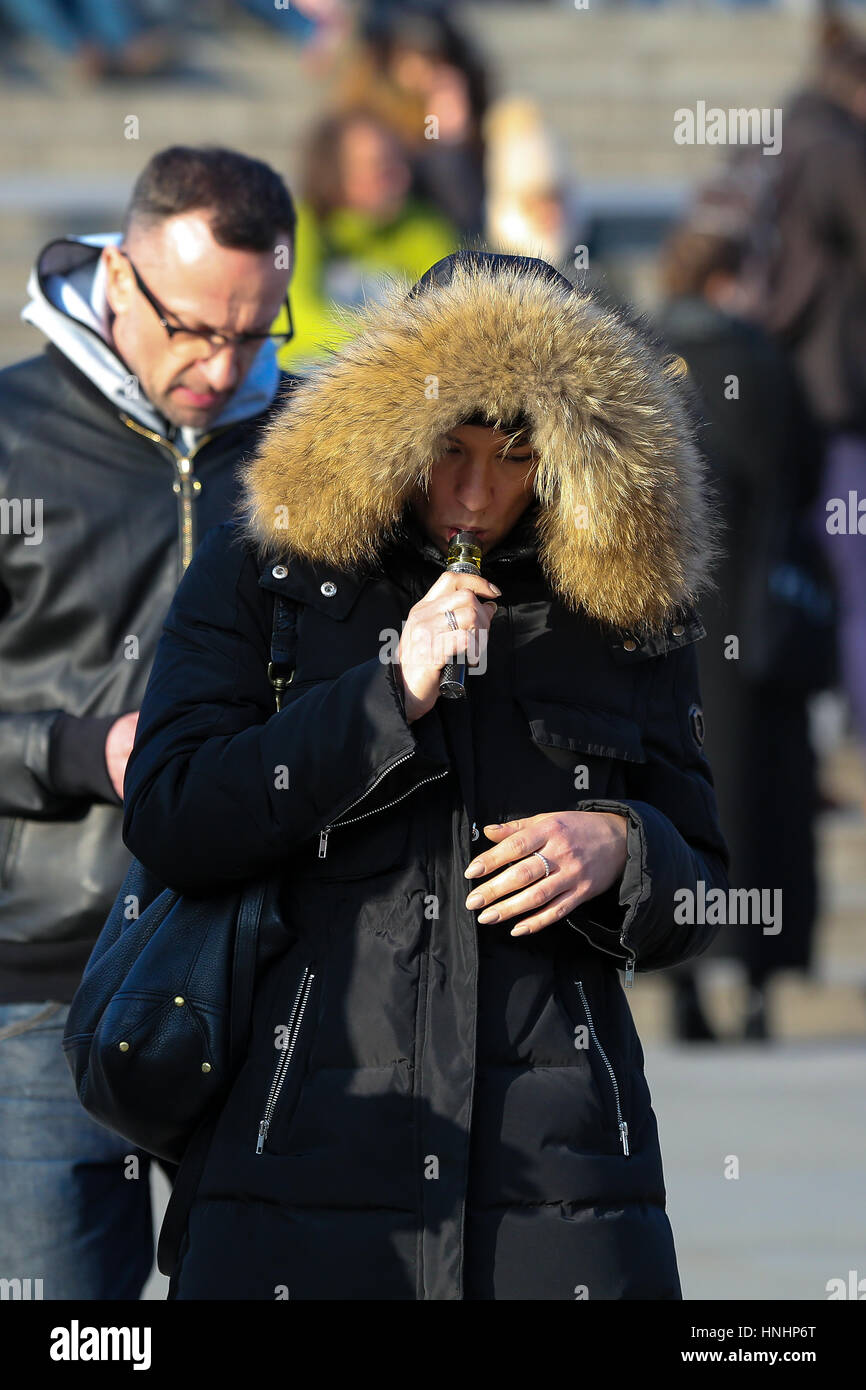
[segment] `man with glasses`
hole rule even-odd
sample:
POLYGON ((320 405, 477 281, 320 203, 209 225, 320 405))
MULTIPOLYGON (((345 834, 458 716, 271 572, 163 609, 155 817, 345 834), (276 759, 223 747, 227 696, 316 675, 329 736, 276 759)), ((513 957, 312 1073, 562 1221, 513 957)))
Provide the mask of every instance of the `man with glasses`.
POLYGON ((295 232, 295 206, 281 178, 264 163, 226 149, 173 147, 154 156, 136 183, 120 235, 62 239, 48 244, 36 262, 24 317, 49 339, 43 354, 0 372, 0 1279, 40 1280, 43 1298, 139 1298, 153 1258, 147 1160, 81 1110, 60 1045, 70 999, 130 860, 121 838, 123 775, 149 670, 171 596, 205 530, 229 518, 236 502, 236 465, 250 452, 278 393, 295 382, 279 373, 275 351, 292 333, 270 330, 287 302, 295 232))

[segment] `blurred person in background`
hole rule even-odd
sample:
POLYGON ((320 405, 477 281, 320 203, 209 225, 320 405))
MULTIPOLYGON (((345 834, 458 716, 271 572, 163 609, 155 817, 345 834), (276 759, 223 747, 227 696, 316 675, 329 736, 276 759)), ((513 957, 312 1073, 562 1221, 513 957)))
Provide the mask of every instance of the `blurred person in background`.
MULTIPOLYGON (((807 695, 831 677, 825 658, 832 645, 832 626, 815 629, 796 605, 785 620, 771 597, 775 573, 799 573, 806 598, 820 586, 809 536, 809 509, 814 502, 820 457, 818 437, 795 376, 782 352, 762 329, 740 317, 740 273, 747 242, 740 211, 709 200, 671 233, 662 249, 661 274, 665 300, 656 324, 667 346, 685 360, 702 429, 699 437, 726 526, 724 558, 717 571, 717 591, 703 600, 700 614, 708 635, 698 651, 703 708, 696 716, 705 732, 704 750, 713 768, 721 823, 731 851, 731 888, 755 889, 781 893, 781 930, 764 934, 762 922, 731 924, 707 955, 733 955, 744 965, 748 986, 742 1036, 763 1041, 771 1034, 766 991, 772 974, 782 969, 809 970, 817 905, 816 857, 813 825, 816 806, 815 768, 809 733, 807 695)), ((712 1041, 715 1036, 702 1004, 693 964, 674 970, 674 1035, 685 1041, 712 1041)))
POLYGON ((833 19, 825 24, 817 79, 785 109, 784 141, 776 172, 775 197, 776 245, 770 260, 764 322, 788 351, 824 436, 824 465, 814 519, 836 581, 839 603, 839 662, 854 724, 866 760, 866 41, 833 19), (832 521, 832 511, 845 514, 845 525, 832 521))
MULTIPOLYGON (((295 371, 325 360, 329 352, 345 341, 349 333, 333 306, 353 307, 378 298, 386 276, 403 274, 414 282, 430 264, 456 249, 457 231, 438 212, 411 194, 411 171, 406 154, 394 132, 375 114, 359 108, 327 116, 312 130, 304 153, 298 209, 297 251, 291 292, 296 334, 279 355, 282 366, 295 371)), ((285 313, 274 325, 277 330, 285 326, 285 313)))
POLYGON ((177 35, 158 17, 151 15, 147 6, 132 0, 115 0, 110 5, 101 0, 0 0, 0 16, 15 34, 46 44, 74 62, 84 78, 93 79, 115 76, 145 76, 164 71, 176 57, 177 35))
POLYGON ((562 154, 545 126, 537 103, 525 97, 512 97, 493 102, 485 119, 486 238, 489 246, 502 251, 535 256, 561 267, 573 264, 576 244, 582 240, 582 219, 575 187, 567 175, 562 154))
POLYGON ((376 111, 392 127, 408 150, 413 174, 413 193, 429 201, 456 227, 462 240, 481 239, 484 229, 484 154, 483 121, 488 102, 488 81, 482 60, 445 6, 414 1, 378 0, 362 16, 357 42, 347 50, 336 96, 341 107, 363 106, 376 111))
POLYGON ((345 0, 298 0, 279 6, 272 0, 236 0, 241 8, 280 33, 282 37, 298 46, 307 67, 316 72, 326 68, 344 43, 351 30, 352 20, 345 0))
POLYGON ((0 1278, 39 1277, 47 1299, 137 1299, 151 1271, 153 1251, 147 1157, 137 1154, 140 1170, 128 1170, 129 1143, 95 1123, 81 1107, 61 1047, 68 1006, 131 858, 121 839, 123 779, 145 686, 167 608, 203 534, 233 513, 238 462, 249 452, 276 399, 280 378, 270 327, 287 293, 289 266, 274 256, 275 245, 292 246, 295 214, 289 191, 271 168, 232 150, 173 147, 155 155, 136 182, 120 236, 68 237, 50 243, 37 258, 24 317, 49 339, 44 353, 0 372, 0 483, 5 505, 0 543, 0 1103, 0 1278))

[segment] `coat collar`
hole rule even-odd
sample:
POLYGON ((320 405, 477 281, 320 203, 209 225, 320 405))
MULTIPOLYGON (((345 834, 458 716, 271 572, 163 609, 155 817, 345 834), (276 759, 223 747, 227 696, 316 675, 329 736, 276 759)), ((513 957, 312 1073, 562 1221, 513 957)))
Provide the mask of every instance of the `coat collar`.
MULTIPOLYGON (((537 543, 535 533, 539 508, 536 501, 532 501, 510 532, 494 547, 484 555, 482 562, 482 574, 488 564, 530 559, 537 556, 537 543)), ((405 509, 395 539, 395 543, 411 550, 443 570, 446 564, 446 555, 429 537, 410 510, 405 509)))
MULTIPOLYGON (((280 557, 273 554, 260 563, 259 586, 277 594, 311 605, 337 619, 342 619, 348 615, 359 593, 372 576, 370 572, 338 570, 324 562, 312 562, 302 557, 280 557)), ((401 563, 411 562, 419 557, 441 569, 445 568, 446 556, 427 535, 408 509, 392 541, 394 553, 399 555, 401 563)), ((533 531, 538 503, 531 503, 509 534, 488 553, 488 563, 494 564, 533 560, 538 553, 533 531)), ((387 571, 387 556, 382 556, 378 569, 387 571)))

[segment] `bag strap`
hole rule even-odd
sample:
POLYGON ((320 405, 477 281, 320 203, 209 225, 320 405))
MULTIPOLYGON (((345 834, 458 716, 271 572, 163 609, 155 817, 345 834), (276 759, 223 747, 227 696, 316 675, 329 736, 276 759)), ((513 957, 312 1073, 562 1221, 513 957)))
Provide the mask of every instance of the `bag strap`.
POLYGON ((231 981, 229 1033, 229 1068, 233 1075, 241 1062, 249 1031, 256 974, 259 925, 268 881, 261 879, 254 882, 242 893, 237 914, 231 981))
MULTIPOLYGON (((242 893, 238 909, 232 969, 229 1053, 232 1072, 241 1061, 248 1036, 256 977, 259 929, 265 897, 270 885, 270 879, 257 879, 242 893)), ((277 711, 281 708, 283 690, 293 679, 297 621, 296 605, 276 594, 274 604, 268 676, 274 688, 277 711)))
POLYGON ((291 683, 295 672, 295 658, 297 642, 297 605, 280 595, 274 595, 274 602, 270 654, 270 659, 267 670, 268 678, 274 688, 277 712, 281 709, 283 694, 286 686, 291 683))

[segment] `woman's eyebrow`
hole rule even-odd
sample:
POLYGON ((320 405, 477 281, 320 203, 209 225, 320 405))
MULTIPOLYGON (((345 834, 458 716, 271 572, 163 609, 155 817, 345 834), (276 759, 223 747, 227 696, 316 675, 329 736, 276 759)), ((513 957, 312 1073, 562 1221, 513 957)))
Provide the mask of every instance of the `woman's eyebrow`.
POLYGON ((530 439, 518 439, 516 440, 507 440, 503 447, 503 451, 526 451, 537 452, 530 439))
MULTIPOLYGON (((503 447, 509 444, 513 447, 524 448, 532 448, 534 447, 528 438, 512 440, 506 439, 503 447)), ((443 438, 462 444, 462 441, 454 434, 450 432, 446 432, 443 438)))

